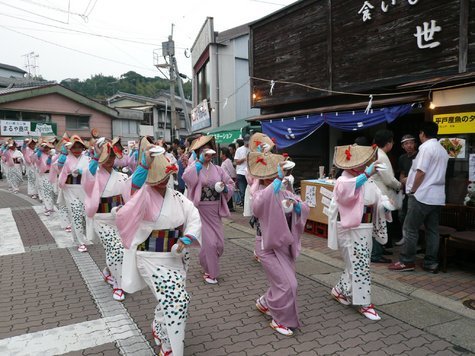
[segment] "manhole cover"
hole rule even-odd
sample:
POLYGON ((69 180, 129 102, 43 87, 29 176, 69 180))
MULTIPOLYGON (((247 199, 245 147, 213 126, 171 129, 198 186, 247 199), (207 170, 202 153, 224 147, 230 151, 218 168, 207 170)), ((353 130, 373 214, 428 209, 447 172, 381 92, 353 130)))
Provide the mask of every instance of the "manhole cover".
POLYGON ((475 300, 473 299, 468 299, 470 300, 465 300, 463 303, 463 305, 471 309, 475 310, 475 300))

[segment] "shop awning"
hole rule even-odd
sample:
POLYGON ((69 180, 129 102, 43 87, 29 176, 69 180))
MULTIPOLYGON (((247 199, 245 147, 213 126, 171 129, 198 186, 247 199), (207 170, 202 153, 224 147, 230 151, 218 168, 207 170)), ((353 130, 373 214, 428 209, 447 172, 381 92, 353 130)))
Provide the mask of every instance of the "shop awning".
POLYGON ((333 112, 308 115, 262 121, 262 131, 270 137, 274 139, 278 148, 281 149, 291 146, 303 140, 317 130, 325 123, 335 128, 345 131, 358 131, 385 122, 390 123, 399 117, 409 113, 412 109, 412 104, 406 104, 382 108, 372 109, 367 113, 364 111, 333 112))
POLYGON ((241 137, 242 129, 250 124, 245 119, 241 119, 221 126, 217 128, 211 130, 206 134, 215 136, 216 143, 221 144, 231 143, 240 138, 241 137))

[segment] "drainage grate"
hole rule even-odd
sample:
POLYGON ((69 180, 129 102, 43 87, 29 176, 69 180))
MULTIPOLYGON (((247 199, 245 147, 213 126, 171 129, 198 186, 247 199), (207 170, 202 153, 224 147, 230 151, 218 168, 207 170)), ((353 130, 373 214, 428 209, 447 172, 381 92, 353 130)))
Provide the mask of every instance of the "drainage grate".
POLYGON ((473 310, 475 310, 475 300, 473 299, 469 299, 464 301, 463 300, 463 305, 473 310))

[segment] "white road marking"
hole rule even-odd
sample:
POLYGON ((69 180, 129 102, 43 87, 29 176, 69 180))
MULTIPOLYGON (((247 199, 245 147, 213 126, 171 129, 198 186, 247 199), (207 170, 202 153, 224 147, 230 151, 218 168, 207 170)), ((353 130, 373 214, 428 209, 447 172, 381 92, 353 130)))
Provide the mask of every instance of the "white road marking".
POLYGON ((0 255, 8 255, 13 254, 24 253, 25 249, 22 241, 15 221, 13 217, 12 212, 10 208, 4 208, 0 210, 0 227, 1 231, 0 236, 0 255))

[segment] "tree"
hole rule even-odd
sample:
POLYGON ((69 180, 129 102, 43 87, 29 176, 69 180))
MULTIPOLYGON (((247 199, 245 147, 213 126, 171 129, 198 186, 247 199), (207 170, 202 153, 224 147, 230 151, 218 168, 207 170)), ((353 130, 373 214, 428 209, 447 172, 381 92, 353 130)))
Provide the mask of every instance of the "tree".
MULTIPOLYGON (((130 71, 123 74, 118 78, 111 76, 105 76, 101 74, 96 74, 87 79, 82 81, 76 78, 63 80, 60 84, 81 94, 99 101, 103 101, 118 91, 151 97, 156 97, 160 90, 168 90, 170 85, 168 80, 158 77, 145 77, 133 71, 130 71)), ((191 95, 192 91, 191 80, 183 84, 185 98, 191 101, 191 95)), ((179 95, 178 90, 178 86, 175 86, 176 90, 176 95, 179 95)))

